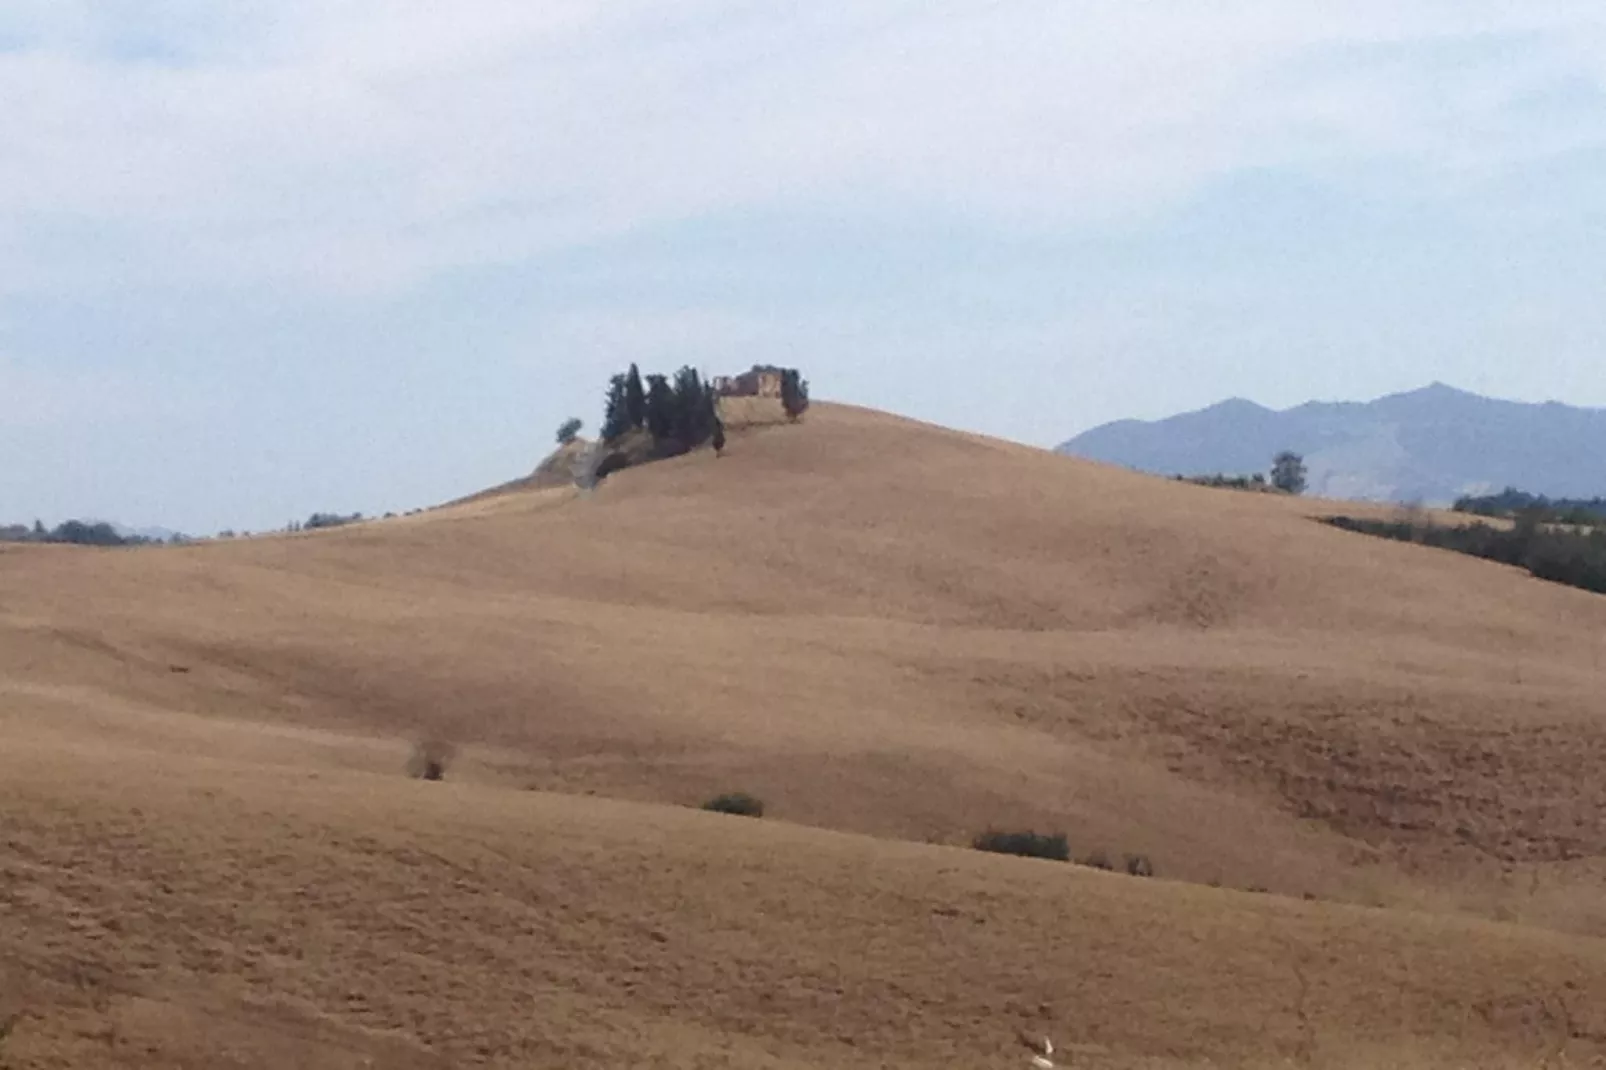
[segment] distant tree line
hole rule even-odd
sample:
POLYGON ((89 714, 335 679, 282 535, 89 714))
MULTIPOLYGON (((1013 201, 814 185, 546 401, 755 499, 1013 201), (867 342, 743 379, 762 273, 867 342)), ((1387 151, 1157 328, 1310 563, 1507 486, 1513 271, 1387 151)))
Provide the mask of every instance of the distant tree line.
MULTIPOLYGON (((0 526, 0 542, 21 543, 62 544, 105 547, 122 547, 166 544, 163 540, 134 535, 122 535, 110 523, 85 521, 73 519, 48 529, 37 519, 32 526, 17 524, 0 526)), ((179 537, 175 542, 184 541, 179 537)))
MULTIPOLYGON (((315 512, 303 521, 291 521, 282 528, 268 530, 264 534, 292 534, 308 531, 332 529, 362 522, 368 519, 362 512, 343 514, 331 512, 315 512)), ((223 540, 252 537, 252 531, 236 531, 232 529, 226 529, 219 532, 216 537, 223 540)), ((393 519, 397 514, 388 512, 383 519, 393 519)), ((414 515, 420 510, 414 510, 406 515, 414 515)))
POLYGON ((1230 476, 1222 473, 1207 475, 1186 476, 1179 474, 1174 477, 1175 480, 1201 486, 1225 489, 1264 491, 1271 489, 1264 473, 1246 475, 1230 476))
MULTIPOLYGON (((0 543, 64 544, 101 547, 132 547, 188 544, 194 540, 178 533, 166 539, 130 534, 122 534, 111 523, 73 519, 49 529, 37 519, 32 525, 16 524, 0 525, 0 543)), ((336 528, 364 521, 366 517, 360 512, 345 514, 330 512, 315 512, 304 521, 292 521, 279 531, 290 533, 336 528)), ((216 537, 225 540, 250 536, 251 532, 238 532, 229 528, 219 532, 216 537)), ((396 514, 386 514, 388 520, 396 514)), ((413 515, 420 510, 415 510, 407 515, 413 515)))
POLYGON ((1290 451, 1282 451, 1275 456, 1269 473, 1256 473, 1232 476, 1220 473, 1211 475, 1186 476, 1179 474, 1174 479, 1208 487, 1256 491, 1262 492, 1272 489, 1292 495, 1301 495, 1307 488, 1307 469, 1302 456, 1290 451))
MULTIPOLYGON (((403 514, 388 512, 381 517, 370 518, 361 512, 346 514, 330 512, 316 512, 304 521, 291 521, 282 528, 267 529, 263 535, 288 534, 337 528, 374 519, 392 520, 401 515, 412 517, 425 511, 415 508, 403 514)), ((248 530, 240 531, 226 529, 219 532, 216 537, 221 540, 229 540, 254 537, 254 533, 248 530)))
POLYGON ((1459 552, 1525 569, 1535 577, 1606 595, 1606 527, 1580 528, 1547 524, 1538 510, 1529 510, 1519 514, 1511 527, 1496 527, 1480 522, 1459 526, 1440 525, 1417 517, 1383 520, 1334 516, 1327 522, 1342 529, 1459 552))
POLYGON ((360 512, 347 515, 323 512, 315 512, 304 522, 298 525, 293 523, 290 527, 290 531, 303 530, 310 531, 335 528, 361 522, 365 519, 364 515, 360 512))
POLYGON ((1597 497, 1589 499, 1562 498, 1554 499, 1521 491, 1511 486, 1498 494, 1479 496, 1463 496, 1455 501, 1453 509, 1458 512, 1494 518, 1514 519, 1529 513, 1542 523, 1565 524, 1587 527, 1606 523, 1606 498, 1597 497))

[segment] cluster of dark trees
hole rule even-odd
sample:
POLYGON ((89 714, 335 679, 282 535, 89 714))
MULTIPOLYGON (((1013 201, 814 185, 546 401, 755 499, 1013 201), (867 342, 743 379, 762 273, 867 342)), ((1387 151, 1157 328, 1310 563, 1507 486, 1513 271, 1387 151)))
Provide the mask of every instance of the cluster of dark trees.
POLYGON ((307 531, 334 528, 360 522, 365 519, 361 512, 345 515, 336 513, 316 512, 303 523, 290 525, 288 530, 292 531, 303 530, 307 531))
POLYGON ((122 536, 110 523, 75 520, 67 521, 49 530, 38 520, 32 526, 22 525, 0 526, 0 542, 15 542, 65 544, 106 547, 118 547, 163 544, 161 540, 132 535, 122 536))
POLYGON ((1587 527, 1606 523, 1606 498, 1577 499, 1565 498, 1553 499, 1508 487, 1499 494, 1461 497, 1453 505, 1454 511, 1487 517, 1513 519, 1530 514, 1540 523, 1565 524, 1587 527))
POLYGON ((1340 516, 1328 518, 1329 523, 1342 529, 1451 550, 1525 569, 1537 578, 1606 594, 1606 526, 1586 529, 1548 524, 1535 511, 1521 513, 1509 529, 1476 522, 1463 526, 1448 526, 1413 517, 1391 520, 1364 519, 1340 516))
POLYGON ((1302 494, 1307 488, 1307 469, 1302 455, 1289 451, 1283 451, 1275 455, 1269 475, 1257 473, 1245 476, 1230 476, 1222 474, 1189 477, 1178 474, 1175 479, 1205 486, 1231 489, 1264 491, 1269 485, 1279 491, 1294 495, 1302 494))
POLYGON ((633 431, 646 431, 662 456, 688 452, 707 443, 722 451, 725 444, 725 431, 719 417, 716 393, 695 368, 683 367, 672 378, 657 374, 643 376, 633 363, 627 372, 612 377, 607 394, 601 437, 604 443, 616 442, 633 431))

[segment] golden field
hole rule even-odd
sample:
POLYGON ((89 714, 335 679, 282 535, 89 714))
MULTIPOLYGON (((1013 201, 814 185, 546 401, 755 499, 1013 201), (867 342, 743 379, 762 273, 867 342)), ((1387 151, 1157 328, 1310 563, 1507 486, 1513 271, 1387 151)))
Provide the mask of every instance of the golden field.
POLYGON ((741 429, 722 459, 706 452, 617 474, 593 494, 527 484, 428 513, 325 532, 135 551, 0 547, 0 942, 0 1065, 26 1067, 1019 1067, 1018 1028, 1054 1036, 1071 1067, 1581 1067, 1606 1056, 1606 780, 1606 599, 1457 555, 1343 533, 1312 520, 1340 505, 1180 485, 843 406, 816 405, 802 424, 741 429), (969 851, 970 837, 989 827, 1064 830, 1076 853, 1147 854, 1158 880, 969 851), (443 784, 408 778, 408 752, 426 739, 458 749, 443 784), (762 821, 698 812, 697 803, 724 790, 749 790, 769 806, 762 821))

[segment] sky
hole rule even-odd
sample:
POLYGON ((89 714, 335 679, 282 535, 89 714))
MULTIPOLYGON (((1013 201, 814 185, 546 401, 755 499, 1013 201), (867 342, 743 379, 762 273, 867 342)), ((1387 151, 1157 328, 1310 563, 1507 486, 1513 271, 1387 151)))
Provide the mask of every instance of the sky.
POLYGON ((802 367, 814 394, 1047 447, 1113 418, 1156 418, 1239 395, 1278 408, 1311 399, 1365 399, 1438 381, 1502 397, 1606 407, 1606 10, 1599 0, 1147 0, 542 0, 0 0, 0 522, 95 517, 202 533, 273 528, 316 511, 383 513, 433 504, 527 473, 571 414, 597 426, 606 378, 624 365, 728 373, 761 361, 802 367))

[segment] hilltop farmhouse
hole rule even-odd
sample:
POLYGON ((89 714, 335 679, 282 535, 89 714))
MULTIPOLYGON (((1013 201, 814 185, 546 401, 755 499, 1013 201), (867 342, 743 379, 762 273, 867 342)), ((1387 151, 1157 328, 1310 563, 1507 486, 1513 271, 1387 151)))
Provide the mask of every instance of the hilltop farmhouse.
POLYGON ((783 393, 783 380, 785 369, 769 365, 756 365, 749 371, 736 376, 715 376, 710 383, 716 395, 720 397, 753 397, 780 398, 783 393))

